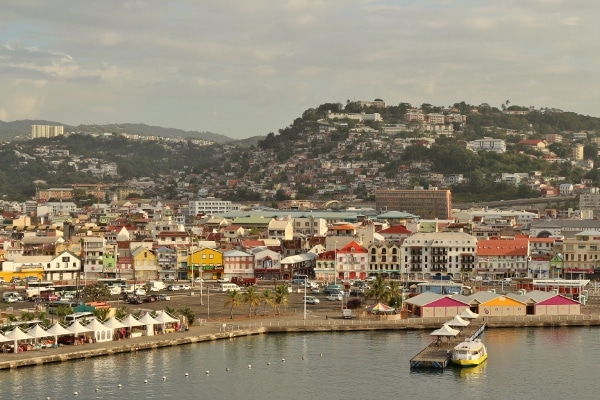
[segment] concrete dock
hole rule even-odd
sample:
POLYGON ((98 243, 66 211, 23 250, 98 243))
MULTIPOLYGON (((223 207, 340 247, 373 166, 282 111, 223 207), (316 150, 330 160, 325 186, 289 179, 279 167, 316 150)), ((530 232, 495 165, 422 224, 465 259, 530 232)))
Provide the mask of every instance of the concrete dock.
POLYGON ((450 336, 441 338, 440 341, 435 340, 410 360, 410 368, 429 368, 445 370, 450 364, 454 347, 468 338, 473 339, 481 335, 486 326, 484 322, 478 322, 465 327, 457 336, 453 337, 450 336))

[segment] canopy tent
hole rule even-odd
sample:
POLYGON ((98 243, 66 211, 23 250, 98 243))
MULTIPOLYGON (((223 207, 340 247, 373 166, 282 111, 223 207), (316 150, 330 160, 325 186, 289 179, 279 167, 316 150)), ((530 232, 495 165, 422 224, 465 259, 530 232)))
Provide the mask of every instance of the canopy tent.
POLYGON ((4 335, 0 333, 0 343, 3 342, 8 342, 13 340, 14 339, 8 338, 4 335))
POLYGON ((145 323, 141 322, 130 314, 126 317, 126 318, 121 321, 120 321, 125 327, 129 328, 145 325, 143 324, 145 323))
POLYGON ((395 311, 395 308, 389 306, 384 304, 380 302, 370 307, 366 307, 366 310, 372 313, 391 313, 395 311))
POLYGON ((102 323, 96 319, 93 319, 85 326, 90 329, 94 332, 95 341, 99 342, 104 341, 109 341, 113 339, 113 332, 112 328, 106 326, 102 323))
POLYGON ((146 325, 146 335, 149 336, 153 336, 154 334, 154 325, 158 325, 162 324, 162 322, 155 319, 148 313, 146 313, 141 317, 138 320, 146 325))
POLYGON ((436 346, 439 346, 441 343, 441 337, 446 336, 448 339, 447 345, 449 346, 450 341, 450 337, 454 337, 458 335, 460 331, 452 328, 446 324, 443 324, 441 328, 438 329, 433 331, 430 335, 438 337, 436 342, 436 346))
POLYGON ((166 312, 162 311, 158 311, 157 316, 156 315, 155 320, 162 323, 176 323, 180 322, 180 320, 171 316, 166 312))
POLYGON ((127 327, 126 325, 122 323, 114 317, 112 317, 104 321, 103 325, 109 328, 114 329, 119 329, 127 327))
POLYGON ((459 335, 460 331, 452 328, 446 324, 443 324, 441 328, 438 329, 433 331, 430 335, 435 336, 449 336, 447 337, 459 335))
POLYGON ((53 334, 49 333, 38 324, 36 324, 30 328, 25 332, 35 338, 43 338, 53 336, 51 335, 53 334))
POLYGON ((457 315, 451 320, 446 322, 445 325, 451 326, 464 327, 468 326, 470 323, 470 321, 465 320, 458 315, 457 315))
POLYGON ((469 309, 467 308, 466 308, 460 313, 460 317, 464 319, 475 319, 480 316, 478 315, 480 314, 475 313, 469 309))
POLYGON ((55 324, 50 327, 47 331, 49 334, 54 336, 55 342, 56 343, 58 343, 58 336, 70 335, 74 334, 70 331, 69 331, 62 326, 59 322, 56 322, 55 324))
POLYGON ((34 337, 24 332, 18 327, 16 327, 16 328, 6 334, 5 337, 9 339, 14 341, 14 351, 16 354, 18 347, 18 341, 23 340, 29 340, 34 339, 34 337))
POLYGON ((79 334, 93 331, 93 329, 89 328, 86 326, 82 325, 80 321, 76 320, 70 325, 66 328, 72 334, 79 335, 79 334))
POLYGON ((166 312, 162 311, 160 311, 155 318, 155 320, 162 324, 162 331, 163 333, 168 332, 166 325, 167 324, 177 324, 181 321, 180 320, 171 316, 166 312))

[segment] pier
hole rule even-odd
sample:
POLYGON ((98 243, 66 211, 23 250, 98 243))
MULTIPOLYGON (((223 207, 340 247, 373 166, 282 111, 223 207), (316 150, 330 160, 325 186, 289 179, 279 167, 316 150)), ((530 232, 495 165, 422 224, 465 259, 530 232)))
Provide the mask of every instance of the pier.
POLYGON ((426 368, 439 369, 443 370, 450 365, 452 354, 454 347, 468 338, 473 339, 478 337, 485 329, 485 322, 476 323, 473 321, 470 325, 462 329, 460 333, 456 336, 448 336, 432 342, 425 348, 410 360, 410 368, 426 368))

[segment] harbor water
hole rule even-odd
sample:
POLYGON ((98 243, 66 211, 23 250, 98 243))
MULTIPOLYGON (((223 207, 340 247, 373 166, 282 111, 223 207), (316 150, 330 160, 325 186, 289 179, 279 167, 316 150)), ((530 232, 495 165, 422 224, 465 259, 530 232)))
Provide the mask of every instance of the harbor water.
POLYGON ((489 351, 489 360, 480 367, 462 369, 453 367, 443 371, 410 369, 409 360, 432 340, 430 331, 313 333, 309 334, 274 334, 236 338, 42 366, 0 371, 1 399, 117 399, 198 399, 328 399, 410 398, 417 399, 534 399, 597 398, 597 379, 596 358, 600 353, 599 328, 524 328, 519 329, 489 329, 481 336, 489 351))

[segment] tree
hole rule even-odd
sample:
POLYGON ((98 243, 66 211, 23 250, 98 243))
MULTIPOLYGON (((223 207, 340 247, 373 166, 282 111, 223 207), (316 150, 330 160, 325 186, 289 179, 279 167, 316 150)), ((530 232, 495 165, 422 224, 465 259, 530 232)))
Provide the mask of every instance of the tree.
POLYGON ((125 318, 129 313, 128 314, 128 310, 126 307, 120 306, 122 307, 117 308, 114 317, 120 320, 125 318))
POLYGON ((375 299, 375 302, 385 301, 388 295, 388 283, 384 277, 379 274, 372 283, 371 287, 365 291, 365 298, 368 299, 372 298, 375 299))
POLYGON ((108 286, 102 283, 95 283, 97 284, 85 286, 82 292, 83 297, 89 301, 94 302, 104 302, 109 299, 111 295, 108 286))
POLYGON ((248 303, 249 305, 249 312, 248 316, 250 317, 252 312, 252 309, 259 306, 261 302, 261 297, 254 287, 250 286, 246 290, 241 296, 243 303, 248 303))
POLYGON ((233 319, 233 309, 238 307, 240 306, 242 301, 239 290, 231 290, 227 292, 227 297, 224 303, 224 307, 230 307, 230 318, 233 319))
POLYGON ((393 307, 398 308, 402 306, 402 294, 403 286, 398 280, 392 280, 387 283, 389 288, 387 291, 387 304, 393 307))
POLYGON ((275 290, 275 292, 273 300, 273 305, 276 311, 276 314, 279 315, 280 313, 280 307, 282 306, 287 307, 288 301, 288 287, 285 285, 278 285, 275 290))
POLYGON ((261 298, 261 300, 264 306, 263 313, 264 314, 266 314, 266 306, 269 305, 273 305, 273 297, 272 293, 269 289, 265 289, 262 293, 261 298))
POLYGON ((179 315, 183 317, 186 322, 188 327, 193 325, 195 320, 195 315, 193 311, 188 307, 179 310, 179 315))
POLYGON ((61 321, 64 321, 65 316, 73 313, 73 309, 70 306, 66 305, 61 305, 56 308, 56 309, 55 313, 61 321))
POLYGON ((93 313, 97 318, 99 321, 103 322, 107 320, 110 312, 110 309, 108 308, 102 308, 100 309, 95 309, 93 312, 93 313))

